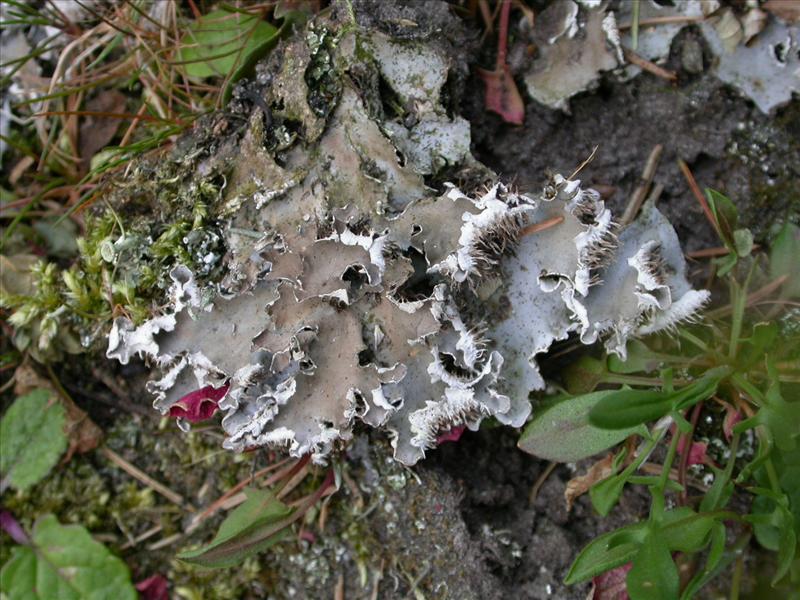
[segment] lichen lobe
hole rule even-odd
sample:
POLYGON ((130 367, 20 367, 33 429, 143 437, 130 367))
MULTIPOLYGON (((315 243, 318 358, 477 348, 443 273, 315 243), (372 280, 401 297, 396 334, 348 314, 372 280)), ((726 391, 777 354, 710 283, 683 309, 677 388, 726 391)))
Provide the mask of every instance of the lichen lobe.
MULTIPOLYGON (((449 66, 421 42, 407 42, 396 53, 384 34, 377 34, 362 45, 373 50, 362 68, 380 70, 417 117, 406 122, 368 112, 367 99, 346 83, 324 130, 314 129, 314 140, 291 150, 274 194, 266 182, 275 181, 276 165, 259 151, 259 161, 239 170, 227 200, 226 275, 215 285, 200 286, 187 266, 173 268, 168 307, 137 327, 123 316, 114 321, 106 355, 124 363, 136 355, 148 358, 157 376, 148 385, 162 414, 189 392, 208 386, 229 386, 221 402, 226 448, 238 451, 263 446, 282 448, 295 457, 310 453, 319 462, 352 437, 356 423, 385 430, 391 438, 395 459, 410 465, 423 458, 441 434, 461 425, 476 430, 487 416, 517 428, 530 416, 529 392, 545 387, 535 359, 554 342, 573 334, 586 344, 602 336, 611 351, 624 354, 627 337, 661 329, 693 314, 706 296, 689 288, 676 235, 654 207, 646 206, 641 219, 620 232, 596 191, 581 188, 580 182, 555 175, 537 198, 515 192, 497 181, 480 194, 466 194, 451 184, 440 195, 424 185, 422 176, 446 166, 483 169, 453 144, 454 124, 439 102, 449 66), (250 191, 241 184, 249 176, 259 181, 250 191), (422 137, 412 130, 424 122, 430 125, 422 137), (242 230, 253 231, 258 239, 242 238, 242 230)), ((352 64, 356 57, 334 56, 333 64, 352 64)), ((359 45, 341 42, 338 51, 346 55, 359 45)))

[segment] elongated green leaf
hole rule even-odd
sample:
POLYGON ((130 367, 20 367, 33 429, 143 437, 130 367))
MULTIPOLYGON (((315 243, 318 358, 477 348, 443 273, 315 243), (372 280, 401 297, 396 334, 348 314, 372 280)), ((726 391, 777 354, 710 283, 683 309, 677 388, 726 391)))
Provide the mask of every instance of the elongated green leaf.
POLYGON ((19 490, 23 490, 33 485, 45 477, 58 460, 67 447, 67 437, 64 431, 65 415, 64 408, 57 402, 51 402, 51 393, 40 389, 18 398, 14 402, 0 421, 0 469, 3 479, 19 490))
POLYGON ((628 478, 625 474, 619 474, 608 477, 590 488, 589 493, 592 504, 596 511, 602 516, 607 516, 611 510, 617 503, 626 483, 628 478))
POLYGON ((657 529, 652 529, 647 535, 633 559, 633 565, 627 576, 627 592, 632 600, 673 600, 679 596, 680 579, 677 567, 673 560, 668 546, 660 536, 657 529))
POLYGON ((629 389, 615 391, 605 396, 589 412, 589 422, 597 427, 607 429, 623 429, 637 426, 657 419, 668 413, 672 408, 671 396, 665 392, 654 390, 638 390, 629 389))
POLYGON ((253 15, 225 10, 215 10, 201 17, 192 23, 181 40, 181 47, 178 54, 178 59, 190 77, 201 79, 213 76, 227 76, 233 69, 250 64, 251 55, 262 52, 275 39, 277 28, 253 15))
POLYGON ((135 600, 139 597, 131 582, 128 567, 101 544, 95 541, 85 528, 77 525, 62 526, 52 514, 38 520, 34 527, 31 546, 19 546, 12 548, 11 558, 0 572, 0 590, 5 598, 12 600, 135 600))
POLYGON ((725 477, 725 470, 712 467, 713 468, 715 475, 715 479, 708 492, 704 495, 700 505, 701 512, 708 512, 721 509, 726 505, 732 494, 734 489, 733 483, 730 479, 725 477))
POLYGON ((703 514, 698 514, 688 507, 680 507, 664 513, 660 526, 659 537, 671 551, 679 551, 687 553, 697 552, 707 545, 710 532, 715 522, 714 518, 703 514))
POLYGON ((707 399, 715 393, 720 380, 730 373, 730 367, 718 367, 708 371, 698 380, 672 393, 653 390, 619 390, 602 398, 589 412, 589 423, 603 429, 621 429, 633 427, 659 418, 670 412, 686 409, 700 401, 707 399))
POLYGON ((637 523, 619 529, 600 536, 588 544, 578 555, 572 565, 565 579, 565 583, 569 585, 586 581, 602 573, 631 561, 638 551, 647 531, 645 523, 637 523))
POLYGON ((738 224, 738 212, 732 201, 724 195, 710 188, 706 188, 705 192, 709 204, 718 226, 718 232, 722 240, 729 249, 735 252, 736 250, 734 232, 738 224))
POLYGON ((178 558, 186 562, 210 568, 218 568, 232 566, 242 561, 246 557, 266 549, 282 539, 287 532, 286 527, 291 522, 292 508, 277 500, 271 492, 248 487, 245 491, 247 500, 233 511, 223 522, 216 536, 207 546, 179 554, 178 558))
POLYGON ((705 372, 701 377, 691 384, 675 392, 672 396, 673 406, 673 410, 677 411, 684 410, 693 406, 698 402, 706 400, 715 394, 721 380, 731 374, 733 368, 726 366, 711 369, 705 372))
POLYGON ((632 434, 647 435, 646 427, 640 426, 617 430, 604 430, 590 424, 588 419, 589 411, 602 399, 616 392, 612 391, 602 391, 579 396, 562 398, 537 413, 533 420, 529 423, 518 442, 518 446, 523 450, 538 457, 559 462, 573 462, 598 453, 617 444, 632 434))
POLYGON ((720 564, 724 554, 726 537, 726 529, 723 522, 715 522, 711 532, 711 546, 707 557, 705 566, 702 570, 698 570, 684 589, 681 595, 681 600, 688 600, 694 597, 697 592, 705 585, 710 577, 713 577, 714 572, 720 564))

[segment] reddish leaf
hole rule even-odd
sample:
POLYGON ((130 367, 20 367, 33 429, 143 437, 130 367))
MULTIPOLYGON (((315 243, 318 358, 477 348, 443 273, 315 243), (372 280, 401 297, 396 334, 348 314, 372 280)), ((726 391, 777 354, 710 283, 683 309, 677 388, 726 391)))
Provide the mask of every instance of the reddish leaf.
POLYGON ((168 580, 160 574, 156 574, 135 584, 136 590, 140 592, 140 600, 169 600, 168 587, 168 580))
POLYGON ((456 426, 444 433, 440 434, 437 438, 437 445, 446 442, 456 442, 459 440, 465 429, 465 426, 456 426))
POLYGON ((507 65, 503 65, 500 71, 486 71, 479 68, 478 73, 486 85, 485 104, 487 109, 500 115, 506 122, 519 125, 523 124, 524 114, 524 103, 507 65))
POLYGON ((190 393, 181 398, 178 402, 171 406, 169 412, 169 416, 183 418, 192 423, 196 423, 209 419, 218 410, 218 402, 224 397, 230 387, 226 384, 219 388, 208 386, 190 393))
POLYGON ((30 545, 30 540, 20 523, 15 518, 12 513, 6 510, 0 510, 0 528, 4 531, 17 543, 21 545, 30 545))
POLYGON ((706 460, 707 444, 704 442, 693 442, 690 447, 689 452, 689 456, 687 466, 691 466, 697 464, 704 464, 706 460))
POLYGON ((632 563, 627 563, 593 578, 593 590, 591 596, 592 600, 629 600, 629 596, 627 592, 626 581, 627 573, 632 569, 632 563))
POLYGON ((310 530, 302 529, 298 535, 299 539, 306 541, 310 544, 314 544, 316 541, 316 536, 310 530))
POLYGON ((737 423, 739 423, 742 419, 742 413, 729 405, 726 405, 726 414, 723 423, 723 431, 725 436, 728 441, 732 440, 733 433, 733 429, 737 423))
MULTIPOLYGON (((689 455, 686 464, 688 467, 696 464, 704 464, 706 460, 707 444, 704 442, 692 442, 689 448, 689 455)), ((685 449, 687 438, 682 436, 678 443, 677 449, 678 453, 682 455, 685 449)))

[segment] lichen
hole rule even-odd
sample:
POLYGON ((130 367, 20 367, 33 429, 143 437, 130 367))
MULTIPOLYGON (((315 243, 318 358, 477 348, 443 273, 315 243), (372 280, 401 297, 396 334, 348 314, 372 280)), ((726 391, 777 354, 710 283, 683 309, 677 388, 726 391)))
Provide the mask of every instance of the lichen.
MULTIPOLYGON (((684 276, 685 265, 674 231, 653 206, 647 206, 639 220, 621 231, 596 192, 581 187, 579 181, 555 175, 539 195, 524 195, 495 180, 482 192, 464 193, 453 184, 433 191, 425 178, 474 167, 466 121, 446 114, 440 94, 451 69, 446 56, 425 40, 396 40, 386 34, 313 21, 275 56, 275 75, 261 92, 263 97, 236 135, 218 143, 185 147, 191 165, 206 175, 188 192, 204 200, 192 206, 190 225, 185 204, 147 245, 133 244, 140 256, 129 265, 115 253, 108 262, 121 272, 152 273, 163 298, 146 321, 115 310, 106 355, 125 364, 136 356, 147 357, 155 375, 148 385, 162 414, 188 393, 209 386, 227 390, 219 403, 226 448, 238 451, 267 446, 322 461, 351 438, 357 423, 387 431, 397 461, 413 465, 452 427, 478 428, 485 418, 520 427, 530 414, 529 392, 545 387, 535 357, 571 334, 587 345, 602 337, 610 351, 623 355, 628 337, 666 328, 694 313, 707 294, 691 290, 684 276), (322 77, 331 85, 325 110, 310 105, 310 83, 322 77), (377 81, 383 79, 403 111, 387 115, 382 112, 377 81), (297 133, 279 149, 272 141, 291 125, 297 133)), ((145 234, 129 225, 120 239, 145 234)))

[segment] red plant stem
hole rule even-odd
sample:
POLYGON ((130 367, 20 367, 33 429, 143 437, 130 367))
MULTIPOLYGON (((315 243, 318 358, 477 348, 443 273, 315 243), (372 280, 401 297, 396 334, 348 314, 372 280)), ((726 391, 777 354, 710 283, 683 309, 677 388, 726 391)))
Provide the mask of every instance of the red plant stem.
POLYGON ((498 46, 495 71, 502 71, 504 68, 506 63, 508 34, 508 26, 511 4, 510 0, 503 0, 500 17, 498 41, 498 46))
POLYGON ((702 410, 703 402, 699 402, 693 409, 690 420, 691 426, 690 432, 685 435, 681 452, 678 474, 678 481, 683 488, 679 495, 679 505, 685 505, 687 501, 686 482, 686 472, 689 458, 691 451, 691 447, 693 435, 702 410))

